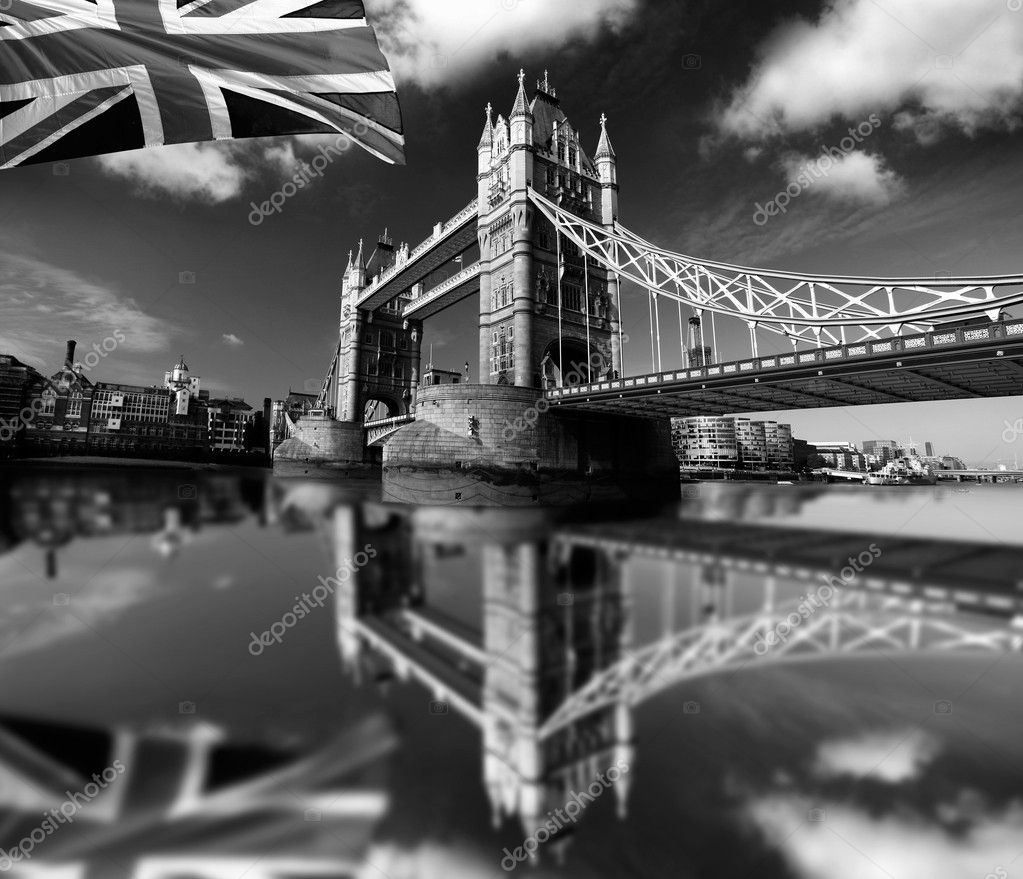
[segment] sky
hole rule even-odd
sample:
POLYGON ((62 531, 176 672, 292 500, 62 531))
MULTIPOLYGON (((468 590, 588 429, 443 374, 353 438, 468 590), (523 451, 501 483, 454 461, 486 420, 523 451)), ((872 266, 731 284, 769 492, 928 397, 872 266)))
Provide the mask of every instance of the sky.
MULTIPOLYGON (((156 383, 182 354, 207 389, 259 402, 295 390, 318 390, 336 343, 340 279, 350 249, 388 229, 396 242, 418 243, 475 195, 476 148, 487 102, 507 115, 521 66, 531 83, 547 69, 571 121, 596 146, 602 112, 618 155, 622 222, 648 240, 700 258, 811 273, 925 277, 1019 272, 1023 263, 1023 226, 1017 221, 1023 188, 1023 4, 1018 0, 862 0, 755 2, 727 0, 580 0, 570 3, 529 0, 367 0, 367 10, 395 71, 405 116, 409 164, 392 167, 352 148, 269 217, 252 213, 325 144, 316 138, 285 138, 159 149, 0 172, 0 348, 48 372, 60 366, 66 338, 79 340, 79 356, 113 338, 91 377, 111 381, 156 383), (753 219, 811 160, 863 122, 872 130, 855 149, 764 225, 753 219)), ((809 440, 913 439, 973 462, 1012 461, 1022 440, 1023 400, 1009 399, 774 413, 809 440)), ((469 300, 427 322, 424 348, 442 368, 477 362, 475 300, 469 300)), ((646 307, 638 296, 625 302, 627 333, 647 338, 646 307)), ((741 334, 718 329, 721 358, 745 354, 741 334)), ((640 344, 627 358, 628 371, 649 372, 649 349, 640 344)), ((761 350, 782 349, 765 337, 761 350)))

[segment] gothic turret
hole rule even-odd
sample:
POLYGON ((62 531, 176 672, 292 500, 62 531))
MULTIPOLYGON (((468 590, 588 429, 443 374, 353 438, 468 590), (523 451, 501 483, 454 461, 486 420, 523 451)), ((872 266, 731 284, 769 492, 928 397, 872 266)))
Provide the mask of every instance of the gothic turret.
POLYGON ((525 90, 525 71, 521 69, 518 77, 519 88, 510 117, 511 127, 511 143, 513 147, 520 146, 532 147, 533 143, 533 115, 530 109, 525 90))
POLYGON ((607 116, 602 114, 600 119, 601 133, 597 151, 594 160, 601 184, 602 196, 601 200, 602 218, 605 224, 613 222, 618 215, 618 195, 617 162, 616 155, 611 143, 607 128, 607 116))

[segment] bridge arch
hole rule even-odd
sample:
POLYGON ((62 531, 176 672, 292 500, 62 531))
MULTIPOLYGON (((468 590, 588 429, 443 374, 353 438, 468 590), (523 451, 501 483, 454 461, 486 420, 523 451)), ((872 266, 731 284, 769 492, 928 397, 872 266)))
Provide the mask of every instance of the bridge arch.
POLYGON ((399 399, 397 395, 379 391, 371 388, 367 393, 364 405, 363 418, 363 423, 369 423, 397 417, 407 413, 407 406, 399 399))
POLYGON ((609 360, 594 344, 588 348, 585 339, 579 339, 568 335, 554 339, 544 348, 540 363, 541 384, 546 389, 554 387, 570 387, 591 383, 598 380, 607 371, 609 360))

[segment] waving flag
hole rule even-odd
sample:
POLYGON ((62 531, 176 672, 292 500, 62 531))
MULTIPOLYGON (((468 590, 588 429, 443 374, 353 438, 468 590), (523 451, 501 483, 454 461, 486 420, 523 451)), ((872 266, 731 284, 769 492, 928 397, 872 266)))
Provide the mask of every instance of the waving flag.
POLYGON ((0 0, 0 168, 169 144, 289 134, 345 134, 375 156, 392 163, 405 162, 401 115, 392 77, 360 0, 37 0, 0 0))

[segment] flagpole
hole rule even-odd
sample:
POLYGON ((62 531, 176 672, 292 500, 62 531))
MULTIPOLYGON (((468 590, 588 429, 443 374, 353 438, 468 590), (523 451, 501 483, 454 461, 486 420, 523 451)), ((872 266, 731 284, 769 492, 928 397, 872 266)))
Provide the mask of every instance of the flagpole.
MULTIPOLYGON (((624 317, 622 302, 622 289, 620 275, 615 271, 615 279, 616 281, 619 331, 620 367, 620 374, 614 377, 619 380, 624 376, 625 364, 625 355, 623 331, 624 317)), ((617 244, 616 246, 616 257, 617 255, 617 244)))

